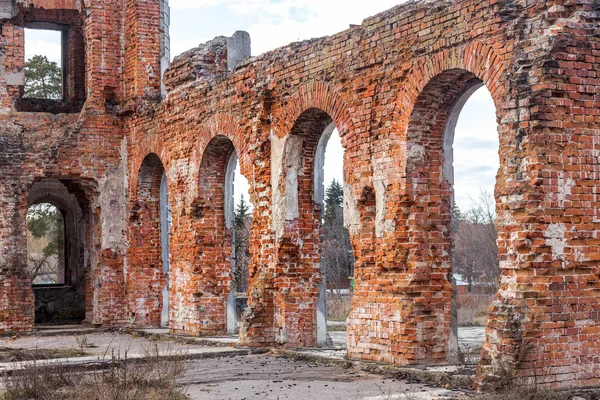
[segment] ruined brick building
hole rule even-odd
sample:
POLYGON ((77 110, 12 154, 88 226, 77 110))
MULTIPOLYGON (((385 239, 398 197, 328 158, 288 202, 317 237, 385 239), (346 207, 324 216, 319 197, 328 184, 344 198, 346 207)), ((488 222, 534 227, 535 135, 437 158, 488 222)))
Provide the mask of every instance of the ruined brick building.
POLYGON ((238 157, 255 207, 251 241, 250 293, 239 339, 247 346, 313 346, 317 343, 316 312, 320 281, 319 250, 322 191, 316 184, 323 138, 333 125, 339 129, 345 151, 345 212, 355 257, 355 294, 348 324, 348 357, 409 365, 445 363, 451 355, 450 210, 451 184, 448 148, 457 104, 476 88, 486 84, 496 104, 500 140, 500 165, 496 185, 501 281, 491 311, 477 379, 482 386, 504 367, 521 378, 555 387, 600 385, 600 3, 596 0, 465 0, 406 3, 333 36, 294 44, 247 60, 247 35, 216 39, 180 55, 169 65, 167 0, 0 0, 0 332, 32 331, 36 301, 54 291, 55 300, 83 308, 86 323, 104 326, 157 326, 168 323, 173 333, 192 335, 223 334, 228 328, 227 304, 231 291, 231 205, 227 199, 231 159, 238 157), (25 216, 29 205, 43 201, 57 205, 66 215, 68 288, 34 288, 27 274, 25 216), (23 98, 24 30, 28 25, 63 31, 64 69, 62 101, 23 98))

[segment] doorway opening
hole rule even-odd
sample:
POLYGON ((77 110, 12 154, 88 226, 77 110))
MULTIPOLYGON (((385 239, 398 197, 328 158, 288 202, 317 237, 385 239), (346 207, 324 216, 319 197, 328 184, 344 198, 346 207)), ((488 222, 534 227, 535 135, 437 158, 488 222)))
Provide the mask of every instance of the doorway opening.
MULTIPOLYGON (((28 192, 29 206, 26 218, 27 232, 27 263, 35 299, 35 324, 52 324, 56 325, 79 324, 86 319, 86 273, 84 263, 85 256, 84 245, 85 235, 84 212, 75 194, 71 193, 60 180, 45 180, 34 183, 28 192)), ((75 188, 77 184, 71 183, 71 189, 75 188)))

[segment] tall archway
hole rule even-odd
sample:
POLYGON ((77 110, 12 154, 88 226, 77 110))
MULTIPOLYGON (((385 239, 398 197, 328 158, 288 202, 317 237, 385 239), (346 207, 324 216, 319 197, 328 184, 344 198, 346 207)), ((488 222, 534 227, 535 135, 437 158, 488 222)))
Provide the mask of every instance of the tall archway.
POLYGON ((169 247, 170 215, 170 207, 168 201, 168 184, 163 163, 156 154, 152 153, 145 157, 139 169, 134 202, 130 217, 130 246, 126 279, 126 288, 129 301, 129 316, 131 324, 137 326, 148 326, 155 327, 168 325, 168 309, 169 305, 168 296, 168 279, 170 266, 169 247))
MULTIPOLYGON (((280 255, 280 259, 286 263, 286 271, 280 279, 283 287, 294 288, 293 293, 284 293, 278 300, 281 305, 279 318, 281 324, 285 326, 285 336, 280 335, 281 341, 308 346, 325 346, 332 343, 327 333, 327 283, 328 269, 322 253, 323 247, 323 223, 325 215, 325 203, 326 195, 324 173, 326 149, 330 138, 336 127, 331 117, 323 110, 316 108, 309 108, 298 117, 287 140, 284 161, 286 192, 286 236, 283 241, 287 243, 280 255)), ((338 182, 340 191, 342 182, 338 182)), ((341 193, 339 199, 341 204, 341 193)))
MULTIPOLYGON (((213 333, 237 334, 240 315, 245 303, 246 293, 241 291, 236 278, 240 268, 244 267, 238 257, 239 232, 238 219, 245 218, 238 213, 239 199, 236 195, 236 184, 240 180, 238 155, 233 143, 227 136, 218 135, 211 139, 204 151, 200 165, 198 197, 194 204, 195 213, 198 217, 197 233, 201 238, 200 243, 198 265, 202 265, 202 276, 199 280, 198 297, 203 311, 202 320, 211 321, 211 327, 205 326, 205 331, 213 333)), ((247 210, 242 214, 246 215, 247 210)))
POLYGON ((409 195, 407 220, 427 223, 412 223, 409 228, 408 243, 419 243, 419 249, 414 249, 408 253, 408 265, 416 266, 407 273, 418 273, 418 279, 411 282, 410 297, 418 300, 408 307, 410 318, 416 327, 416 337, 421 339, 418 343, 414 341, 414 328, 400 329, 408 343, 412 341, 416 354, 409 358, 419 362, 429 361, 442 362, 455 359, 457 352, 457 332, 452 313, 454 292, 452 282, 452 211, 454 174, 453 157, 454 131, 462 108, 470 96, 483 85, 482 81, 471 72, 460 69, 452 69, 442 72, 431 79, 418 96, 411 114, 407 131, 406 190, 409 195))
POLYGON ((494 192, 499 164, 499 151, 498 128, 495 105, 487 88, 482 84, 473 86, 460 96, 453 108, 445 132, 445 175, 452 187, 451 233, 452 253, 452 280, 454 287, 453 329, 452 337, 458 339, 458 347, 454 348, 454 339, 450 343, 450 351, 456 351, 460 362, 476 362, 485 338, 485 328, 489 308, 492 304, 493 296, 498 289, 500 271, 499 266, 494 192))

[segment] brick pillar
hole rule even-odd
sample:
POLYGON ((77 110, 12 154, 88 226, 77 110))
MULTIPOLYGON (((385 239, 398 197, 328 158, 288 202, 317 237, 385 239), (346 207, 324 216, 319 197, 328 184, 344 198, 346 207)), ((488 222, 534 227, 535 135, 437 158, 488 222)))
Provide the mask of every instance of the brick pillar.
POLYGON ((26 221, 27 205, 26 196, 11 184, 10 170, 2 165, 3 159, 0 155, 0 173, 4 181, 0 187, 0 244, 0 282, 3 282, 0 286, 0 333, 19 332, 28 331, 33 328, 34 318, 34 299, 29 275, 27 271, 27 236, 26 221))
POLYGON ((140 99, 159 99, 161 94, 161 80, 162 76, 161 57, 162 52, 161 44, 167 45, 161 37, 161 23, 163 19, 161 13, 162 9, 161 0, 126 0, 125 33, 125 70, 126 98, 131 100, 140 99))
POLYGON ((24 69, 25 54, 24 47, 24 27, 15 26, 8 22, 3 22, 0 28, 1 32, 1 36, 6 44, 0 49, 0 58, 2 62, 0 66, 0 109, 4 111, 12 111, 14 102, 21 96, 21 89, 25 84, 24 69))
POLYGON ((589 9, 587 15, 572 13, 569 25, 552 28, 556 35, 552 41, 539 40, 520 44, 518 65, 532 65, 527 70, 515 70, 511 79, 515 96, 522 101, 515 102, 514 116, 501 136, 501 168, 497 193, 504 199, 498 206, 500 230, 499 249, 502 270, 500 289, 495 298, 487 326, 487 337, 478 371, 477 386, 484 389, 498 384, 500 378, 512 378, 524 383, 543 385, 555 388, 597 386, 600 382, 600 284, 598 264, 600 253, 598 230, 600 226, 598 191, 600 184, 600 83, 597 76, 600 69, 600 42, 596 33, 600 22, 600 12, 589 9))

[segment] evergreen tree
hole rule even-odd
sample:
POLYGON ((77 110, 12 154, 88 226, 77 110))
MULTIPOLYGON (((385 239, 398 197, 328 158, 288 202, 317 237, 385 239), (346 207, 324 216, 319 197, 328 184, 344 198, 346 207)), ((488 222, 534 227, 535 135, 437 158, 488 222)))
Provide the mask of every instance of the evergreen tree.
POLYGON ((250 209, 250 205, 245 201, 243 193, 240 198, 240 202, 237 204, 235 212, 235 223, 236 229, 243 227, 245 218, 248 213, 250 209))
POLYGON ((63 218, 59 210, 55 207, 46 203, 31 205, 27 215, 27 228, 32 235, 37 238, 48 236, 50 240, 47 245, 43 250, 45 256, 57 255, 64 244, 64 225, 63 218))
POLYGON ((333 179, 330 185, 326 188, 325 205, 325 220, 326 224, 330 224, 337 220, 339 222, 343 222, 342 218, 343 189, 340 183, 333 179))
POLYGON ((40 240, 43 247, 41 249, 36 246, 32 249, 28 242, 28 267, 32 280, 33 284, 64 283, 64 220, 61 211, 51 204, 45 203, 40 204, 36 204, 30 207, 27 214, 27 228, 30 235, 34 238, 40 240))
POLYGON ((242 194, 239 202, 236 207, 235 214, 234 228, 235 248, 235 271, 234 275, 236 291, 242 293, 247 292, 248 288, 248 271, 250 259, 250 253, 249 249, 250 241, 250 229, 252 218, 250 212, 250 204, 246 202, 242 194))
POLYGON ((26 62, 25 67, 25 97, 29 98, 44 99, 62 99, 62 74, 61 69, 56 62, 49 61, 46 56, 39 55, 35 55, 26 62))

